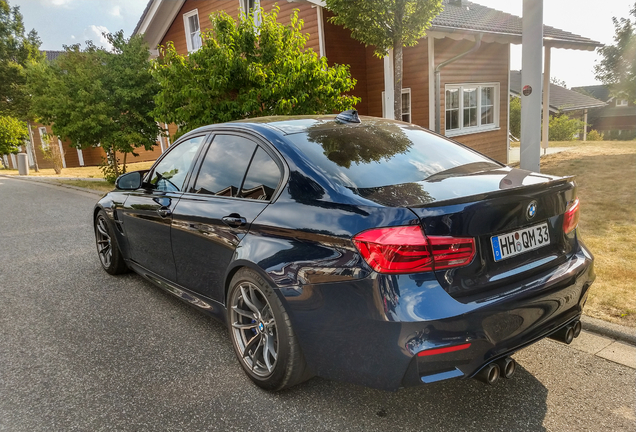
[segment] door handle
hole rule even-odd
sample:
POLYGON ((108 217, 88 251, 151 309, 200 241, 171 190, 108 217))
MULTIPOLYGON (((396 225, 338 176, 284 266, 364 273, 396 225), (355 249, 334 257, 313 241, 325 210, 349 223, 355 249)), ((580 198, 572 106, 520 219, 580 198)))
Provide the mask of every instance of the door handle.
POLYGON ((169 217, 172 213, 172 212, 169 208, 165 207, 160 207, 157 211, 158 214, 163 218, 169 217))
POLYGON ((225 224, 231 227, 235 227, 236 228, 246 224, 247 223, 246 219, 237 214, 231 214, 231 215, 223 217, 222 219, 225 224))

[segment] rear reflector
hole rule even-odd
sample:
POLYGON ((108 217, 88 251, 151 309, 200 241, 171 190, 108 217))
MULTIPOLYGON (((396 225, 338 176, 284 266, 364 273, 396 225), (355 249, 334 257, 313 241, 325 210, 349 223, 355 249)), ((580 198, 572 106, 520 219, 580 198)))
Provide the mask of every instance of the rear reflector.
POLYGON ((359 233, 352 240, 367 263, 377 272, 390 274, 421 272, 464 266, 471 262, 475 254, 474 239, 434 236, 426 236, 418 225, 373 229, 359 233))
POLYGON ((563 227, 564 233, 568 234, 574 230, 577 226, 579 221, 579 200, 577 197, 570 205, 568 209, 564 214, 563 227))
POLYGON ((417 354, 419 357, 425 356, 436 355, 441 354, 458 351, 467 349, 471 346, 470 342, 465 344, 452 346, 440 348, 431 349, 422 351, 417 354))

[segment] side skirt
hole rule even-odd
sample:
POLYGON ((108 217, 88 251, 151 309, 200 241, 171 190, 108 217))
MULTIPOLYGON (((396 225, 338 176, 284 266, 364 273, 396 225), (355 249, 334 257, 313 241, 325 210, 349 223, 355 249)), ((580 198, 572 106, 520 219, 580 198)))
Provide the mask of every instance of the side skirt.
POLYGON ((127 265, 138 274, 165 291, 173 295, 181 300, 210 315, 223 323, 226 323, 226 309, 224 305, 218 302, 195 293, 148 270, 133 261, 126 260, 127 265))

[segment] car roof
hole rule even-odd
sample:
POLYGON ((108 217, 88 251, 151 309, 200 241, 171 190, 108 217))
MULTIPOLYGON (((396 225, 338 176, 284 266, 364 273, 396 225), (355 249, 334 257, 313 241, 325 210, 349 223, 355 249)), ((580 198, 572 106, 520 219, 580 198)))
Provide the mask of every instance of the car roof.
POLYGON ((375 117, 365 116, 360 116, 361 123, 344 122, 337 120, 335 114, 330 115, 313 115, 291 116, 270 116, 239 120, 227 123, 229 125, 233 124, 250 125, 266 125, 276 129, 285 135, 288 135, 307 132, 310 128, 314 131, 334 129, 334 128, 355 127, 363 128, 369 125, 364 121, 371 121, 375 125, 382 123, 396 123, 395 120, 384 119, 375 117))

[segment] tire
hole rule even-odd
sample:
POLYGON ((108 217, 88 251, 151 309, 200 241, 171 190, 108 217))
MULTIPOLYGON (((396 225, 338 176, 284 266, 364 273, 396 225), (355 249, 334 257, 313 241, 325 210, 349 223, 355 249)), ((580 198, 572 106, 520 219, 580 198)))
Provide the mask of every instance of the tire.
POLYGON ((266 390, 277 391, 291 387, 310 378, 307 367, 288 315, 272 287, 256 272, 247 268, 241 268, 232 279, 228 295, 227 320, 230 337, 237 357, 246 374, 257 385, 266 390))
POLYGON ((97 250, 101 265, 105 271, 112 275, 122 274, 129 271, 122 255, 115 235, 108 220, 108 217, 104 210, 100 210, 97 215, 94 226, 97 250))

